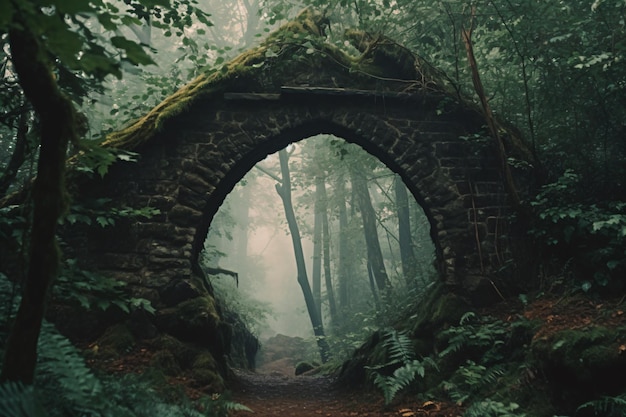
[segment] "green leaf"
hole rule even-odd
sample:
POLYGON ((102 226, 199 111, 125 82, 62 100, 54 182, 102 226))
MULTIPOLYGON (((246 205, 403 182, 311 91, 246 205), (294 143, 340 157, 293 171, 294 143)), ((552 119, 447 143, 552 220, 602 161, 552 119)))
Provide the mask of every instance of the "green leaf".
POLYGON ((55 7, 57 7, 60 12, 72 15, 77 14, 83 12, 88 12, 93 10, 92 2, 88 1, 80 0, 64 0, 55 2, 55 7))
POLYGON ((613 270, 617 268, 619 266, 620 262, 621 261, 615 260, 610 260, 612 261, 608 261, 606 265, 609 270, 613 270))
POLYGON ((105 227, 109 225, 113 225, 114 224, 114 220, 113 219, 102 216, 98 216, 96 217, 96 221, 101 227, 105 227))
POLYGON ((116 48, 124 50, 126 54, 127 60, 136 65, 144 65, 155 64, 151 57, 147 54, 141 45, 135 42, 131 41, 126 38, 122 36, 116 36, 111 38, 111 42, 116 48))
POLYGON ((8 27, 9 23, 11 22, 14 11, 12 4, 8 1, 2 1, 0 4, 0 29, 4 29, 8 27))

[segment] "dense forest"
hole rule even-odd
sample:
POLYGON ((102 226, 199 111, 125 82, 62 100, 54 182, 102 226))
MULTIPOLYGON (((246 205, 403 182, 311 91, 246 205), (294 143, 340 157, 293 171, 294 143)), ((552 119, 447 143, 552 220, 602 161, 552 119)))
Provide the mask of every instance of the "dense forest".
MULTIPOLYGON (((626 3, 621 0, 484 0, 293 0, 0 0, 0 354, 0 416, 223 416, 250 412, 245 397, 237 397, 237 377, 258 367, 259 351, 283 334, 302 344, 296 371, 352 387, 380 399, 368 415, 515 416, 626 416, 626 327, 622 313, 626 289, 626 3), (222 201, 199 245, 197 287, 171 290, 176 301, 155 306, 150 292, 128 291, 136 283, 130 273, 117 276, 85 267, 80 246, 65 230, 98 230, 92 236, 105 236, 107 230, 163 215, 157 206, 133 207, 110 196, 84 192, 85 185, 123 176, 124 166, 139 165, 144 145, 116 146, 130 132, 164 103, 206 79, 226 80, 249 69, 288 74, 272 60, 285 50, 266 46, 277 40, 300 50, 300 57, 339 49, 349 57, 368 53, 381 44, 390 45, 396 56, 375 55, 379 67, 401 56, 413 56, 438 81, 410 80, 426 89, 443 89, 449 97, 477 110, 485 124, 482 133, 462 137, 463 142, 495 147, 502 162, 502 183, 513 211, 507 215, 528 246, 516 256, 504 255, 489 281, 496 299, 476 304, 443 285, 432 219, 424 212, 425 196, 414 194, 400 175, 347 138, 324 134, 299 139, 277 152, 267 150, 222 201), (310 29, 302 17, 314 16, 317 36, 289 31, 298 25, 310 29), (505 153, 511 141, 527 151, 525 159, 505 153), (533 173, 521 184, 510 177, 515 169, 533 173), (185 291, 202 296, 180 302, 185 291), (252 49, 262 57, 246 61, 252 49), (524 279, 511 282, 523 270, 524 279)), ((349 75, 391 81, 355 60, 349 75)), ((108 242, 100 244, 123 247, 124 238, 108 242)), ((185 115, 185 106, 168 111, 185 115)))

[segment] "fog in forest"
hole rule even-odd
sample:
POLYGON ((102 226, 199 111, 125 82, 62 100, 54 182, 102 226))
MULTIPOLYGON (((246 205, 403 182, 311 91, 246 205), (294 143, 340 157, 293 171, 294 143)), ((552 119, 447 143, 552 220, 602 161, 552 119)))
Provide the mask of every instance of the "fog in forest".
MULTIPOLYGON (((313 332, 302 290, 298 282, 295 255, 282 201, 275 188, 281 176, 278 154, 272 154, 252 168, 227 197, 213 220, 208 234, 202 259, 205 264, 237 272, 239 277, 238 285, 232 277, 222 274, 209 276, 215 288, 218 298, 241 314, 253 332, 263 340, 276 334, 313 338, 313 332)), ((322 172, 326 181, 328 224, 330 239, 330 265, 336 301, 339 305, 338 284, 338 241, 339 227, 336 210, 337 202, 344 201, 349 223, 350 262, 350 305, 341 307, 342 315, 356 317, 375 308, 366 267, 367 255, 360 216, 350 185, 350 170, 357 166, 367 178, 371 201, 378 220, 377 232, 390 284, 402 293, 407 294, 398 251, 398 222, 394 206, 393 188, 394 174, 379 161, 358 146, 328 135, 322 135, 288 146, 292 199, 301 238, 309 284, 312 279, 314 245, 313 241, 315 193, 314 172, 322 172), (342 196, 337 188, 336 176, 341 176, 346 188, 342 196)), ((411 211, 413 248, 418 266, 414 272, 418 288, 430 281, 434 275, 434 248, 429 236, 429 224, 413 197, 408 193, 411 211)), ((324 284, 325 274, 322 270, 322 314, 324 326, 330 329, 328 292, 324 284)), ((393 294, 387 302, 394 303, 393 294)), ((356 326, 365 326, 357 321, 356 326)))

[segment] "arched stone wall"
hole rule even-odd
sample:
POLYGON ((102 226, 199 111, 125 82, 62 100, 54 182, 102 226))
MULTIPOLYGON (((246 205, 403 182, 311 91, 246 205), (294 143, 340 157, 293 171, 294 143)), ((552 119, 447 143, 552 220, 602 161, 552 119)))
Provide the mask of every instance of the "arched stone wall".
POLYGON ((482 122, 478 114, 468 108, 444 106, 444 96, 414 95, 386 97, 374 94, 336 94, 332 91, 296 93, 285 91, 281 95, 225 93, 221 98, 198 102, 184 113, 171 119, 155 137, 135 150, 140 155, 138 163, 117 163, 103 180, 86 183, 78 194, 82 198, 110 196, 117 204, 138 207, 149 206, 158 208, 161 214, 153 218, 127 221, 109 229, 89 228, 78 233, 67 233, 73 248, 80 248, 80 258, 89 267, 125 280, 136 294, 149 299, 158 307, 175 305, 199 292, 197 258, 202 248, 211 219, 234 186, 259 160, 291 143, 321 133, 333 134, 361 146, 401 176, 430 219, 431 233, 437 252, 437 265, 441 278, 452 290, 470 296, 491 287, 486 284, 509 250, 502 246, 499 237, 508 227, 505 216, 510 212, 502 185, 495 150, 491 143, 461 139, 480 131, 482 122))

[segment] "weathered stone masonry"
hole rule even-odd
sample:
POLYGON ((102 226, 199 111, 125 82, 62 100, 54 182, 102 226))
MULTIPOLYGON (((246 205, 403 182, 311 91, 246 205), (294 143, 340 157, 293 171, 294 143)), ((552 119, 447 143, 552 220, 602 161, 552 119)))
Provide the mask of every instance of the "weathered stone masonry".
POLYGON ((388 97, 327 90, 321 92, 296 94, 286 89, 281 95, 226 94, 220 99, 196 103, 189 111, 169 121, 163 130, 148 143, 135 150, 141 155, 138 163, 117 164, 99 185, 89 183, 80 196, 109 196, 119 203, 135 207, 150 206, 160 209, 161 214, 153 219, 136 221, 113 230, 91 230, 84 237, 82 259, 92 259, 92 267, 127 281, 138 295, 148 298, 157 306, 172 306, 194 296, 199 290, 196 262, 203 245, 210 222, 225 197, 255 163, 292 142, 323 133, 332 134, 360 145, 401 176, 430 219, 441 278, 455 291, 468 294, 478 290, 509 254, 498 238, 507 227, 505 217, 509 212, 499 173, 498 162, 490 142, 485 145, 460 138, 480 131, 482 122, 478 114, 471 110, 457 107, 439 114, 441 95, 412 95, 388 97))

